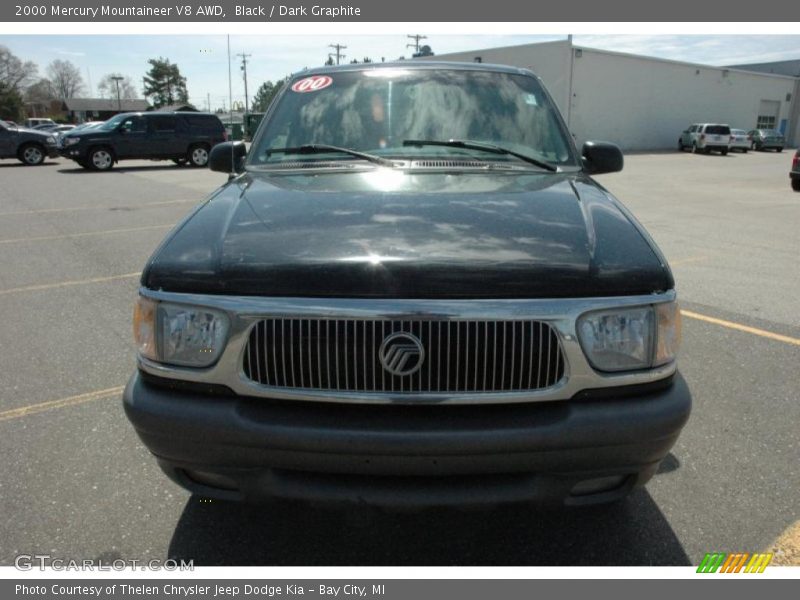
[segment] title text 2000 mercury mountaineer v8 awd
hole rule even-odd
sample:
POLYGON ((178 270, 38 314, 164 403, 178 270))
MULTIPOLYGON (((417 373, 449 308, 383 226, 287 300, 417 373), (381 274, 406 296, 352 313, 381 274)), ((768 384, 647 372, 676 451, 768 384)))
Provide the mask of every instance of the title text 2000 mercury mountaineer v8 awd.
POLYGON ((250 500, 272 497, 326 501, 353 500, 382 505, 448 505, 526 501, 576 505, 615 500, 648 480, 671 448, 690 413, 690 393, 675 367, 681 326, 671 272, 658 248, 628 211, 589 175, 620 170, 624 159, 613 144, 587 143, 578 155, 566 126, 538 77, 527 71, 483 64, 403 63, 309 70, 291 79, 270 107, 247 153, 242 143, 221 143, 211 151, 210 168, 237 174, 201 204, 172 231, 146 264, 133 320, 139 365, 124 394, 126 414, 167 475, 186 488, 208 497, 250 500))

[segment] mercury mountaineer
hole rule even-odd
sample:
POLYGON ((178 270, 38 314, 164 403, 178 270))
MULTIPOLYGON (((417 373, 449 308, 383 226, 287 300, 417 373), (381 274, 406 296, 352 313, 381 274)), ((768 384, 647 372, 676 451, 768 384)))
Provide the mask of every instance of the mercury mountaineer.
POLYGON ((580 152, 540 79, 528 70, 482 64, 400 62, 314 69, 293 76, 268 110, 247 152, 242 142, 225 142, 211 149, 210 169, 230 174, 229 181, 198 205, 159 245, 143 270, 133 326, 139 365, 124 391, 124 408, 138 434, 170 478, 195 493, 214 498, 253 501, 271 497, 317 501, 354 501, 387 506, 475 505, 513 502, 582 505, 614 501, 650 479, 674 444, 690 413, 691 395, 675 364, 681 335, 674 280, 663 254, 628 209, 590 176, 622 170, 623 156, 614 144, 587 141, 580 152))

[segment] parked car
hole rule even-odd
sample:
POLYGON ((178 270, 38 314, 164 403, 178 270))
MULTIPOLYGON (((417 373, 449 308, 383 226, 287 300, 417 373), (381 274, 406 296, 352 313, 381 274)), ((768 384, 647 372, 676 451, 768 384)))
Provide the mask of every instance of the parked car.
POLYGON ((687 148, 696 153, 708 153, 712 151, 720 152, 723 156, 728 153, 731 135, 731 131, 729 125, 721 124, 699 123, 701 124, 693 124, 683 131, 678 141, 678 147, 681 152, 687 148))
POLYGON ((195 112, 156 112, 122 113, 95 127, 77 130, 62 136, 61 155, 71 159, 86 168, 96 170, 109 170, 120 160, 139 159, 172 160, 178 164, 188 163, 199 168, 207 165, 209 152, 213 146, 225 140, 224 129, 220 120, 215 114, 195 112))
POLYGON ((731 129, 731 134, 730 139, 729 150, 732 151, 736 150, 745 153, 747 153, 750 148, 750 140, 746 131, 741 129, 731 129))
POLYGON ((40 165, 47 157, 54 158, 58 156, 55 137, 51 134, 30 129, 10 126, 4 121, 0 121, 0 159, 16 158, 27 165, 40 165))
POLYGON ((530 70, 482 64, 404 62, 313 69, 292 77, 267 112, 247 153, 244 142, 226 142, 211 149, 209 168, 234 175, 168 235, 145 265, 133 321, 139 365, 123 393, 126 414, 165 472, 179 484, 206 497, 254 501, 272 496, 396 505, 473 504, 524 501, 577 505, 613 501, 646 482, 669 452, 690 412, 691 396, 675 365, 681 330, 673 277, 662 253, 629 211, 590 175, 622 170, 623 155, 613 143, 587 142, 579 153, 553 100, 530 70))
POLYGON ((27 118, 24 124, 25 128, 33 128, 39 125, 47 124, 54 125, 56 124, 52 119, 48 118, 27 118))
POLYGON ((772 129, 755 129, 748 132, 751 142, 751 149, 759 151, 773 149, 778 152, 782 152, 785 145, 785 138, 779 131, 772 129))
POLYGON ((800 191, 800 148, 795 153, 792 163, 792 169, 790 173, 791 186, 794 191, 800 191))

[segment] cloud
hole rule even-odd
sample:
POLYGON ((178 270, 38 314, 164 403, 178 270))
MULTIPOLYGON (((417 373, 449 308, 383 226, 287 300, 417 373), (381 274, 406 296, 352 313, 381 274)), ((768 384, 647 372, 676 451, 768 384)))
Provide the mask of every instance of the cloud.
POLYGON ((73 51, 67 50, 62 48, 48 47, 48 50, 57 54, 65 56, 78 57, 85 57, 87 53, 79 51, 73 51))

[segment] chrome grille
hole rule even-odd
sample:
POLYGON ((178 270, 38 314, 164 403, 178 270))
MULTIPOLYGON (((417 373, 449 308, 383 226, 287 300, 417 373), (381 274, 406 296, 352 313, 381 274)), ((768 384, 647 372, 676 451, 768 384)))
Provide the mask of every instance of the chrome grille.
POLYGON ((564 377, 565 362, 557 334, 547 323, 533 320, 484 320, 476 321, 284 318, 269 318, 258 321, 251 329, 243 357, 243 370, 246 378, 263 385, 279 388, 363 392, 427 393, 528 391, 549 388, 564 377), (408 375, 392 375, 383 367, 379 357, 379 350, 385 337, 398 332, 410 333, 420 341, 425 357, 419 369, 408 375))

